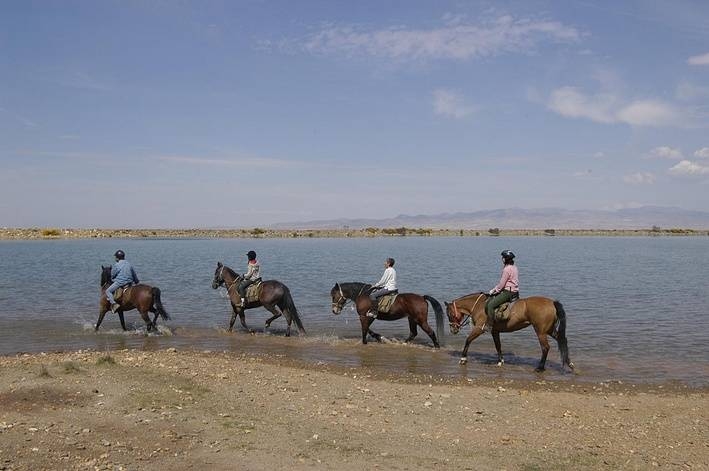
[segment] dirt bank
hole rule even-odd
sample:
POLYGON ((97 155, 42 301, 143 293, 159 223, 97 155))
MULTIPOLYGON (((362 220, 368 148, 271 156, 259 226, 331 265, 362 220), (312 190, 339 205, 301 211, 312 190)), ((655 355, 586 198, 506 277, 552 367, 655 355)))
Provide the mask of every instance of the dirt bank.
POLYGON ((374 377, 365 369, 340 369, 319 365, 292 364, 286 358, 169 350, 151 352, 127 350, 107 353, 83 352, 0 357, 0 470, 33 469, 170 469, 240 469, 259 470, 290 469, 509 469, 709 469, 709 399, 706 391, 660 393, 616 387, 551 388, 544 381, 508 384, 469 382, 447 383, 419 377, 374 377))

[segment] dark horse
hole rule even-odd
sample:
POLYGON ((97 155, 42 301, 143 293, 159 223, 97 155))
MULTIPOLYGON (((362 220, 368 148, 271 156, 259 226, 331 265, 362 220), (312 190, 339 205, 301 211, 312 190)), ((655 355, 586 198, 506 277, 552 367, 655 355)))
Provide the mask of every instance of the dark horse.
POLYGON ((291 335, 291 324, 294 319, 300 334, 305 335, 305 331, 289 290, 283 283, 275 280, 267 280, 262 282, 258 301, 249 303, 247 299, 245 306, 240 306, 240 297, 237 291, 237 285, 243 278, 238 274, 218 261, 212 284, 212 288, 216 289, 223 284, 226 288, 230 299, 233 312, 228 330, 232 332, 237 314, 243 327, 250 331, 245 322, 244 310, 262 306, 274 315, 264 323, 267 329, 273 321, 284 314, 287 322, 286 337, 291 335))
MULTIPOLYGON (((408 316, 410 332, 406 342, 413 340, 417 335, 417 327, 421 327, 429 336, 436 348, 440 347, 438 339, 443 333, 443 310, 439 302, 431 296, 411 293, 400 293, 387 313, 378 314, 377 319, 389 321, 398 320, 408 316), (428 306, 427 301, 431 303, 435 313, 438 336, 428 324, 428 306)), ((370 330, 370 326, 375 319, 366 315, 372 306, 369 296, 371 285, 357 282, 350 282, 346 283, 338 283, 331 289, 332 311, 337 316, 348 300, 354 301, 360 320, 362 331, 362 343, 367 344, 367 333, 377 340, 381 342, 381 335, 370 330)))
MULTIPOLYGON (((495 320, 491 327, 491 331, 498 356, 498 366, 504 365, 504 361, 501 349, 500 332, 513 332, 532 325, 538 337, 542 351, 542 355, 536 371, 544 371, 547 356, 550 348, 547 336, 556 339, 561 354, 562 368, 567 364, 573 371, 574 365, 570 362, 566 334, 566 313, 561 303, 556 300, 539 296, 518 299, 512 306, 510 316, 505 320, 495 320)), ((449 303, 445 303, 450 326, 451 333, 457 334, 463 324, 466 317, 472 321, 473 327, 467 338, 461 355, 460 364, 467 364, 467 353, 471 342, 484 332, 487 321, 487 316, 485 312, 485 305, 488 294, 481 292, 467 295, 456 299, 449 303)))
MULTIPOLYGON (((159 315, 165 320, 171 319, 161 303, 161 293, 159 288, 150 286, 145 284, 137 284, 129 288, 125 291, 117 302, 120 306, 117 312, 123 331, 127 330, 126 327, 123 313, 136 308, 145 322, 148 332, 157 327, 156 322, 159 315), (151 322, 148 312, 155 313, 154 318, 151 322)), ((106 297, 105 291, 111 283, 111 266, 102 266, 101 281, 101 294, 99 302, 99 316, 94 331, 98 331, 106 313, 110 311, 111 307, 106 297)))

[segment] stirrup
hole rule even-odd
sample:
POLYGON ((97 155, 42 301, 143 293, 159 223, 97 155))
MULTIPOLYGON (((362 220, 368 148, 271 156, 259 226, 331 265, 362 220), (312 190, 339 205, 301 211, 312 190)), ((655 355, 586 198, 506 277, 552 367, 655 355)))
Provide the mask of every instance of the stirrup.
POLYGON ((111 310, 113 313, 117 313, 117 312, 120 308, 120 304, 117 303, 113 303, 111 306, 111 310))
POLYGON ((375 311, 369 310, 368 312, 367 310, 366 317, 377 319, 377 313, 375 311))

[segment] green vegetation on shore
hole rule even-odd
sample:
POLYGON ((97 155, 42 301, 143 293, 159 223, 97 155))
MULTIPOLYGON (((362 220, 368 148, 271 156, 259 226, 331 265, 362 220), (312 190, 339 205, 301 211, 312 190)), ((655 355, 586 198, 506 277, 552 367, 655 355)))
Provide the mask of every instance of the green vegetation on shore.
POLYGON ((405 227, 393 228, 382 228, 370 227, 362 229, 268 229, 261 228, 243 229, 95 229, 55 228, 0 228, 0 240, 63 239, 118 238, 282 238, 297 238, 302 237, 311 238, 370 237, 402 237, 406 236, 423 237, 450 236, 469 237, 531 236, 709 236, 709 230, 678 228, 663 229, 656 226, 649 229, 503 229, 499 228, 471 229, 409 228, 405 227))

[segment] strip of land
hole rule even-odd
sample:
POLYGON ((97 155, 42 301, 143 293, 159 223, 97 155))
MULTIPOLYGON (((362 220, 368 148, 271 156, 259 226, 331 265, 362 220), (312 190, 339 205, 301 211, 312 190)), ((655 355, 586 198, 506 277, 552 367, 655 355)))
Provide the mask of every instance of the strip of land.
POLYGON ((97 228, 0 228, 0 240, 70 239, 135 238, 197 238, 201 239, 220 238, 299 238, 396 237, 408 236, 419 237, 454 237, 545 236, 704 236, 709 236, 709 230, 685 229, 681 228, 663 229, 658 228, 644 229, 504 229, 500 228, 480 229, 458 229, 412 228, 402 227, 396 228, 334 229, 307 229, 287 230, 264 229, 259 227, 248 229, 121 229, 97 228))
POLYGON ((252 470, 297 469, 396 469, 419 470, 442 469, 579 469, 707 469, 709 465, 709 395, 706 390, 664 389, 660 387, 638 390, 629 385, 593 385, 559 386, 540 379, 529 383, 475 380, 444 381, 428 376, 378 376, 364 367, 351 368, 293 363, 283 356, 259 357, 239 353, 180 351, 173 349, 154 351, 73 352, 0 357, 0 470, 86 469, 115 470, 247 469, 252 470))

